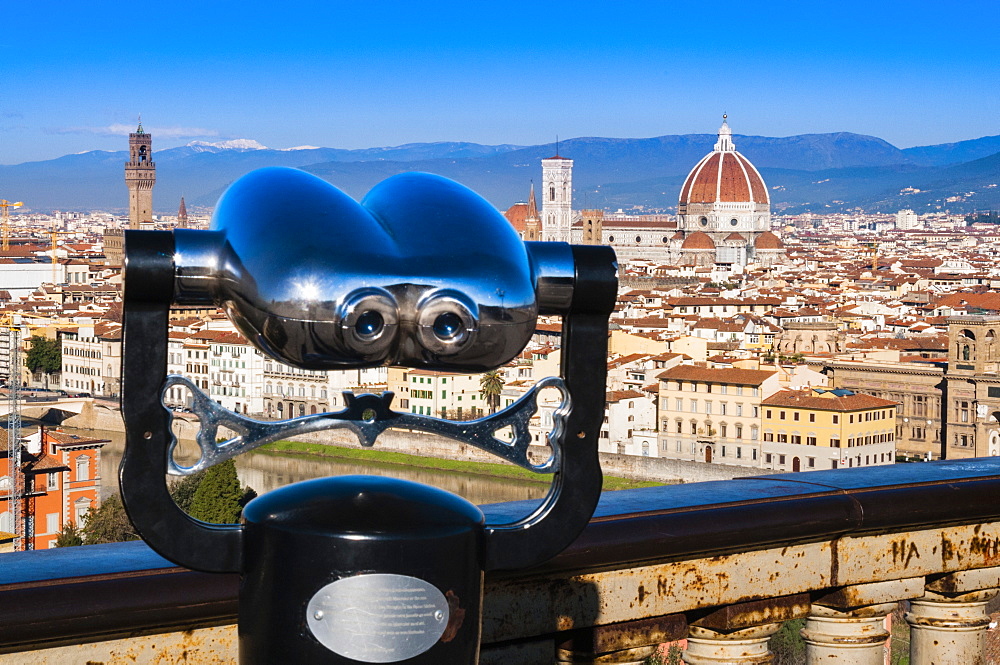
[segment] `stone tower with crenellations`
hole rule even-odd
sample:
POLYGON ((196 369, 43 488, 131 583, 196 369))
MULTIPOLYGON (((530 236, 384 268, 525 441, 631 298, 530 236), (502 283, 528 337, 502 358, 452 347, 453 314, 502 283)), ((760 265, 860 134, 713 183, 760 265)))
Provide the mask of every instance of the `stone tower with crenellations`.
POLYGON ((129 160, 125 165, 125 181, 129 190, 129 229, 138 229, 143 222, 152 222, 152 192, 156 177, 156 168, 152 158, 151 135, 144 131, 140 119, 137 130, 129 135, 129 160))

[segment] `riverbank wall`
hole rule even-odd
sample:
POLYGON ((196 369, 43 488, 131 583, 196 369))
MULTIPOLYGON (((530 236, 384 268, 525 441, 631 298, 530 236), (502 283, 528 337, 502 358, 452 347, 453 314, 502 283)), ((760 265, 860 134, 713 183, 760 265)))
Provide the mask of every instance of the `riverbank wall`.
MULTIPOLYGON (((605 475, 635 480, 662 482, 700 482, 770 474, 775 472, 764 469, 600 452, 601 467, 605 475)), ((471 445, 429 434, 404 430, 388 430, 378 437, 374 449, 422 456, 463 461, 498 462, 501 458, 471 445)), ((69 427, 124 432, 124 424, 119 410, 101 402, 88 405, 81 414, 67 419, 62 423, 69 427)), ((357 438, 347 429, 335 429, 288 438, 292 440, 347 447, 361 448, 357 438)), ((176 414, 173 423, 173 430, 179 439, 194 440, 199 428, 198 421, 185 414, 176 414)), ((530 446, 529 458, 539 464, 548 458, 549 448, 542 446, 530 446)))

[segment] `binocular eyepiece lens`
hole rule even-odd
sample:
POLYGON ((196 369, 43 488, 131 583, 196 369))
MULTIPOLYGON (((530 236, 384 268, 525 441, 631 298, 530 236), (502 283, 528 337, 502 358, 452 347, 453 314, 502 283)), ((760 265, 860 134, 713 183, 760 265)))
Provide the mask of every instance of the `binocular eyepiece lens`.
POLYGON ((434 321, 432 327, 434 333, 439 339, 446 340, 451 340, 460 334, 462 330, 462 318, 453 312, 445 312, 437 316, 434 321))
POLYGON ((398 315, 395 301, 391 294, 381 289, 368 287, 356 290, 347 297, 338 311, 344 344, 349 350, 368 362, 383 362, 395 342, 398 322, 398 315))
POLYGON ((382 331, 384 327, 384 318, 378 311, 370 310, 359 315, 354 325, 356 333, 361 339, 371 339, 378 336, 382 331))

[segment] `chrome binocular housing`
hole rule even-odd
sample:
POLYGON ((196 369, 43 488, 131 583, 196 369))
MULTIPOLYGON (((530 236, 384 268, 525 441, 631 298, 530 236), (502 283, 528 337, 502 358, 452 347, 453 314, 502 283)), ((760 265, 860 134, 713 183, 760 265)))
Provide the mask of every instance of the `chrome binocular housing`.
POLYGON ((286 364, 312 370, 356 368, 388 364, 451 371, 483 371, 504 365, 520 353, 534 332, 538 313, 564 313, 572 299, 575 265, 570 246, 564 243, 523 243, 507 220, 490 204, 470 190, 446 178, 423 173, 399 174, 380 183, 359 203, 320 178, 293 168, 266 168, 252 172, 232 184, 217 205, 209 231, 174 230, 174 303, 181 305, 216 305, 223 308, 242 333, 266 354, 286 364))
MULTIPOLYGON (((468 552, 445 543, 437 550, 457 561, 439 566, 446 577, 471 574, 462 588, 468 607, 476 608, 482 571, 533 567, 562 551, 586 526, 601 494, 601 473, 597 450, 604 404, 609 317, 616 301, 617 265, 611 247, 575 246, 560 242, 523 242, 505 218, 483 198, 451 180, 422 173, 400 174, 380 183, 359 203, 321 179, 294 169, 268 168, 250 173, 231 185, 217 205, 210 230, 128 230, 124 236, 122 379, 122 413, 128 439, 120 470, 120 489, 129 518, 147 543, 168 560, 202 571, 242 573, 240 635, 280 635, 282 640, 305 625, 300 600, 317 589, 286 594, 283 583, 260 582, 271 570, 330 580, 331 570, 372 570, 372 559, 351 531, 349 547, 313 522, 356 510, 342 503, 345 488, 387 487, 382 481, 334 478, 315 481, 308 492, 324 497, 322 510, 309 498, 298 512, 301 534, 337 544, 327 551, 353 560, 330 568, 270 562, 251 518, 243 524, 210 525, 190 517, 171 500, 165 473, 185 475, 284 437, 340 428, 356 433, 360 444, 370 448, 387 428, 431 433, 470 445, 537 473, 551 474, 550 493, 524 515, 509 514, 506 521, 463 524, 468 552), (521 353, 535 331, 538 314, 559 314, 562 328, 559 376, 546 377, 502 410, 472 421, 452 421, 392 408, 393 392, 376 395, 344 394, 344 410, 268 422, 227 410, 188 378, 167 374, 171 306, 222 307, 253 346, 277 360, 307 370, 329 370, 390 364, 450 372, 480 372, 502 366, 521 353), (172 457, 176 441, 163 395, 174 386, 186 387, 201 425, 196 439, 202 454, 196 465, 180 468, 172 457), (529 426, 539 409, 538 394, 549 387, 561 393, 545 442, 551 453, 547 461, 539 461, 529 450, 538 438, 529 426), (275 589, 296 608, 259 613, 267 589, 275 589), (274 627, 266 618, 280 616, 295 623, 295 630, 274 627)), ((391 547, 382 554, 385 571, 397 573, 410 564, 391 547)), ((478 618, 470 613, 465 641, 473 653, 478 635, 478 618)), ((422 662, 459 662, 439 655, 434 647, 422 662)), ((316 556, 312 544, 302 544, 291 556, 316 556)), ((314 659, 281 653, 282 662, 320 662, 314 659)), ((411 491, 393 491, 406 504, 411 491)), ((452 589, 451 581, 437 581, 439 589, 452 589)), ((415 561, 428 558, 419 545, 415 561)))

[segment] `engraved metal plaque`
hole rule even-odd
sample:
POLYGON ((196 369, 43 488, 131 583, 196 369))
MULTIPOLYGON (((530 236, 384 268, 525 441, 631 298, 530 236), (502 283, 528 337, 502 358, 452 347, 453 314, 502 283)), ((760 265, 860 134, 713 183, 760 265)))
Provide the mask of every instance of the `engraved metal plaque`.
POLYGON ((408 659, 427 651, 440 639, 448 624, 449 610, 447 599, 436 587, 421 579, 397 574, 364 574, 340 579, 325 586, 315 593, 307 605, 307 624, 317 640, 330 650, 342 656, 366 663, 392 663, 408 659))

